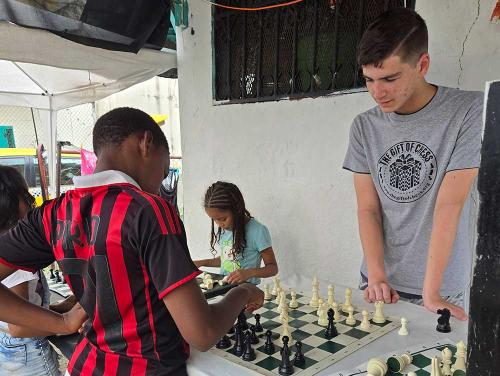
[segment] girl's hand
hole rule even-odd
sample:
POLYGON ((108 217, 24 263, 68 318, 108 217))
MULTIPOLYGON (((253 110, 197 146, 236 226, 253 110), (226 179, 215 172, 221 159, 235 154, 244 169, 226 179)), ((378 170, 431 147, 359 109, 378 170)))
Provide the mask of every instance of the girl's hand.
POLYGON ((249 270, 245 269, 240 269, 238 270, 233 272, 228 275, 227 282, 231 284, 247 282, 246 281, 254 276, 252 274, 249 270))

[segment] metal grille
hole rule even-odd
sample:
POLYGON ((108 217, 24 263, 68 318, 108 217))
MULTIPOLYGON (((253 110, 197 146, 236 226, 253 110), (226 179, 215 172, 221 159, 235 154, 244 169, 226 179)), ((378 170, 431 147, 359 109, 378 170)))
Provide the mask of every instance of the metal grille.
MULTIPOLYGON (((364 81, 356 62, 356 47, 366 27, 380 14, 389 8, 406 6, 414 8, 414 0, 307 0, 291 6, 251 12, 238 11, 215 7, 213 21, 215 66, 214 97, 217 101, 233 103, 267 101, 285 98, 316 97, 334 92, 364 87, 364 81)), ((275 4, 277 0, 222 0, 217 3, 239 7, 256 7, 275 4)))

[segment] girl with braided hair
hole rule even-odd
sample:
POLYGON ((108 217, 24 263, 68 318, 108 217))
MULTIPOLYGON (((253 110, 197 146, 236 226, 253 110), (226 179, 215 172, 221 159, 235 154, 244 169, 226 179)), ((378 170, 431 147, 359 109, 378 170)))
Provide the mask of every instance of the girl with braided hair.
POLYGON ((205 211, 211 219, 211 238, 210 245, 213 258, 193 261, 197 267, 221 267, 221 274, 228 276, 227 283, 237 283, 248 282, 259 285, 261 278, 271 277, 277 274, 278 268, 272 247, 270 234, 267 227, 257 221, 246 208, 243 196, 236 185, 228 182, 217 181, 208 188, 205 195, 204 204, 205 211), (261 266, 263 260, 265 266, 261 266))

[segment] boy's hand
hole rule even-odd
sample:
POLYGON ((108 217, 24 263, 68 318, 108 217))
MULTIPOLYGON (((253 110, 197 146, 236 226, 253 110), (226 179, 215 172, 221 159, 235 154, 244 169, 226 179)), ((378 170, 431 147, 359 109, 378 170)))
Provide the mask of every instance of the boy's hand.
POLYGON ((468 316, 462 308, 446 301, 440 296, 426 296, 424 295, 423 299, 425 307, 429 310, 434 313, 439 309, 447 308, 450 312, 452 316, 460 320, 464 321, 468 319, 468 316))
POLYGON ((63 314, 63 318, 65 329, 61 334, 71 334, 77 332, 81 328, 83 324, 88 318, 88 316, 84 310, 79 303, 76 303, 73 308, 69 311, 63 314))
POLYGON ((392 303, 396 303, 400 298, 398 293, 385 281, 376 281, 374 282, 369 282, 367 287, 364 291, 364 299, 369 303, 373 303, 377 301, 383 301, 388 304, 392 303))
POLYGON ((249 283, 247 283, 239 286, 238 288, 247 290, 249 294, 249 298, 247 303, 245 307, 246 311, 250 312, 260 308, 263 304, 264 300, 264 295, 263 291, 262 291, 254 285, 249 283))
POLYGON ((240 283, 246 282, 248 279, 252 278, 252 274, 249 270, 245 269, 239 269, 229 274, 227 278, 227 282, 231 284, 240 283))

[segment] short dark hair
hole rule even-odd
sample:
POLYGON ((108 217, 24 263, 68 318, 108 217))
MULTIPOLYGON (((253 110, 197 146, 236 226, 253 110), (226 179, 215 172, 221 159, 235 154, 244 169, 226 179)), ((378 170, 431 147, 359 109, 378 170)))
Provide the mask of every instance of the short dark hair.
POLYGON ((399 56, 404 63, 416 63, 423 53, 428 52, 428 32, 426 24, 422 17, 418 13, 411 9, 405 8, 393 8, 382 14, 370 24, 364 33, 358 46, 358 54, 357 58, 359 66, 372 65, 379 67, 385 59, 393 55, 399 56))
POLYGON ((131 135, 140 132, 148 131, 152 132, 153 142, 156 146, 163 146, 168 150, 169 148, 167 140, 163 132, 153 118, 143 111, 134 108, 126 107, 123 107, 114 109, 100 117, 95 124, 93 131, 93 144, 94 152, 98 155, 103 147, 110 145, 118 146, 127 138, 131 135))
POLYGON ((20 218, 19 208, 19 204, 21 200, 29 207, 33 207, 35 202, 34 197, 29 193, 27 185, 24 178, 18 170, 10 166, 4 166, 0 165, 0 233, 8 230, 16 225, 20 218))

